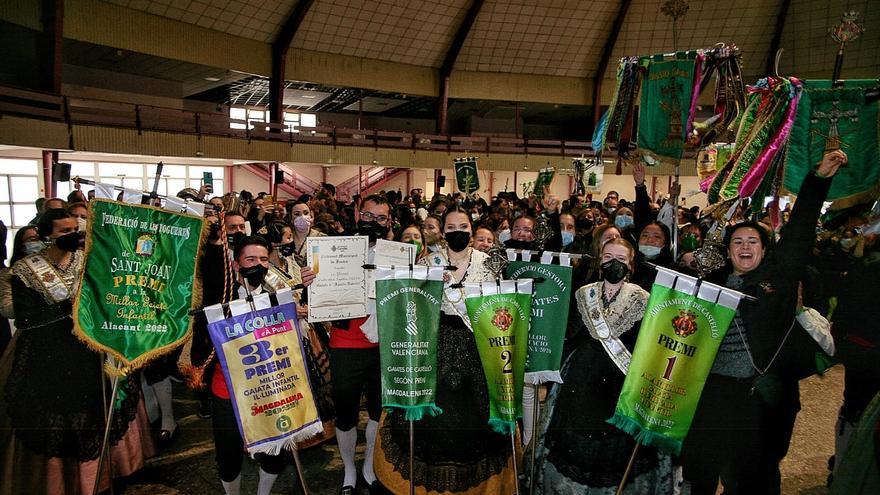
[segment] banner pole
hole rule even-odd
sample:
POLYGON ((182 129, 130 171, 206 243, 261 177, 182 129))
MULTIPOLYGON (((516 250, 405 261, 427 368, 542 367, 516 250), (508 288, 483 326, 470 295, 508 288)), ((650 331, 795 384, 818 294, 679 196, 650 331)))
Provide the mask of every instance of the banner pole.
MULTIPOLYGON (((106 422, 103 436, 101 452, 99 457, 96 478, 93 487, 92 495, 98 494, 102 471, 104 462, 108 448, 110 430, 114 413, 114 405, 118 389, 119 380, 118 369, 116 374, 113 379, 111 394, 108 401, 109 405, 106 409, 106 422)), ((109 483, 112 485, 112 478, 109 483)))
MULTIPOLYGON (((106 353, 101 353, 99 358, 101 373, 101 384, 102 390, 103 408, 105 423, 109 422, 107 411, 108 406, 107 399, 107 388, 106 375, 103 371, 103 366, 106 359, 106 353)), ((112 462, 109 462, 107 471, 110 481, 110 487, 109 489, 110 495, 114 495, 113 482, 112 484, 113 477, 112 462)))
POLYGON ((512 460, 513 468, 514 472, 515 494, 518 495, 520 494, 519 484, 519 480, 517 464, 516 456, 515 433, 515 428, 511 433, 512 460))
POLYGON ((641 444, 637 442, 636 443, 624 473, 621 481, 616 492, 616 495, 621 495, 630 473, 634 464, 635 459, 639 450, 641 444))
POLYGON ((409 424, 409 459, 410 495, 415 495, 414 467, 414 421, 410 419, 409 424))
POLYGON ((303 474, 303 470, 300 458, 298 453, 298 449, 294 446, 291 450, 295 463, 296 470, 303 490, 303 495, 309 495, 310 493, 307 483, 303 474))
POLYGON ((529 481, 529 492, 530 494, 534 492, 535 465, 536 460, 537 436, 540 402, 538 393, 539 385, 537 384, 532 384, 534 396, 532 420, 531 451, 531 461, 529 481))

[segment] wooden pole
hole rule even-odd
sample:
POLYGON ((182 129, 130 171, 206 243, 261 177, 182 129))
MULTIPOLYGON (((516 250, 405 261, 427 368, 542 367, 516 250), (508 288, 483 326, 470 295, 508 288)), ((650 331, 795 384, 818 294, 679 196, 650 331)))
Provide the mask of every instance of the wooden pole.
POLYGON ((622 478, 615 495, 621 495, 629 476, 633 466, 636 457, 640 447, 640 443, 636 442, 632 453, 622 478))

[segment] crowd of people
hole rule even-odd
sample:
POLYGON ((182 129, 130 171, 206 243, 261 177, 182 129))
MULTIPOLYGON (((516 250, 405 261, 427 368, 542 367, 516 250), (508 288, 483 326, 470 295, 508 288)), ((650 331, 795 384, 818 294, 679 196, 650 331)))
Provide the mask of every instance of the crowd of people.
MULTIPOLYGON (((425 198, 421 189, 382 192, 343 202, 329 183, 311 194, 283 202, 266 193, 230 195, 208 199, 206 241, 201 252, 202 301, 205 306, 285 287, 295 288, 310 380, 325 434, 300 448, 335 438, 343 466, 340 494, 352 494, 361 476, 372 493, 407 493, 412 481, 421 493, 514 493, 517 483, 533 484, 537 493, 615 493, 635 441, 608 423, 625 376, 599 341, 595 320, 586 311, 588 290, 597 294, 610 333, 632 351, 657 266, 697 275, 699 253, 719 216, 675 205, 667 198, 652 198, 645 185, 645 167, 635 160, 629 164, 634 182, 631 202, 613 190, 600 200, 576 194, 562 201, 545 190, 522 197, 505 192, 486 200, 458 193, 425 198), (303 253, 307 237, 357 235, 416 244, 419 264, 447 267, 440 321, 436 402, 443 414, 416 422, 412 454, 405 415, 381 408, 378 329, 372 317, 310 324, 307 320, 308 286, 315 277, 303 253), (577 253, 560 384, 550 385, 538 424, 524 418, 518 446, 535 450, 535 480, 516 479, 514 466, 524 452, 488 427, 488 390, 464 303, 462 283, 493 280, 486 254, 495 247, 577 253), (364 462, 359 474, 355 454, 362 408, 367 410, 364 462)), ((722 219, 725 266, 705 278, 755 298, 742 303, 717 355, 680 457, 649 448, 640 449, 623 493, 715 493, 720 479, 726 493, 780 493, 779 461, 786 455, 799 406, 798 381, 825 368, 816 366, 816 354, 844 363, 846 388, 835 434, 838 442, 829 483, 842 464, 847 441, 880 388, 878 295, 880 264, 876 211, 863 210, 819 223, 820 212, 834 173, 847 162, 845 153, 830 152, 804 182, 796 203, 780 212, 743 203, 729 219, 722 219)), ((0 493, 81 493, 94 482, 104 420, 99 357, 71 336, 71 303, 82 262, 81 250, 90 199, 76 190, 67 201, 47 199, 33 225, 16 232, 9 267, 0 274, 0 313, 18 328, 0 363, 0 473, 0 493), (51 285, 41 275, 58 274, 51 285)), ((186 379, 200 399, 199 415, 212 420, 218 474, 226 494, 240 494, 244 451, 224 377, 219 369, 203 316, 195 316, 193 343, 125 381, 125 400, 111 427, 113 475, 122 476, 139 469, 156 448, 174 442, 178 429, 172 410, 171 379, 186 379), (141 395, 153 393, 162 415, 151 437, 141 395)), ((267 495, 289 459, 283 455, 259 455, 259 495, 267 495)), ((181 196, 204 200, 202 192, 187 190, 181 196)))

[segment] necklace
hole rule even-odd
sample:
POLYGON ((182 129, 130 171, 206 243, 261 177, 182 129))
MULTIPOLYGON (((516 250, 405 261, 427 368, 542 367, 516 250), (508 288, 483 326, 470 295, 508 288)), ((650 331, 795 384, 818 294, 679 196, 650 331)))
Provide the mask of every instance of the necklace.
POLYGON ((617 299, 621 291, 622 287, 618 289, 610 299, 606 297, 605 284, 603 281, 602 291, 601 294, 601 298, 603 309, 603 313, 607 318, 612 312, 612 308, 610 307, 617 299))

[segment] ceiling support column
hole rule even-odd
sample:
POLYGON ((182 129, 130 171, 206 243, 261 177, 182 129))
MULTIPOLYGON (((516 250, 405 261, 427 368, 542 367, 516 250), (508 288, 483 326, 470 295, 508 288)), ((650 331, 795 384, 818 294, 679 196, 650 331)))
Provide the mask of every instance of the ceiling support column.
MULTIPOLYGON (((287 54, 294 37, 310 8, 314 4, 314 0, 300 0, 295 7, 282 27, 277 39, 272 43, 272 71, 270 80, 269 99, 270 121, 276 124, 284 124, 283 98, 285 86, 286 62, 287 54)), ((280 129, 272 129, 273 132, 280 132, 280 129)))

